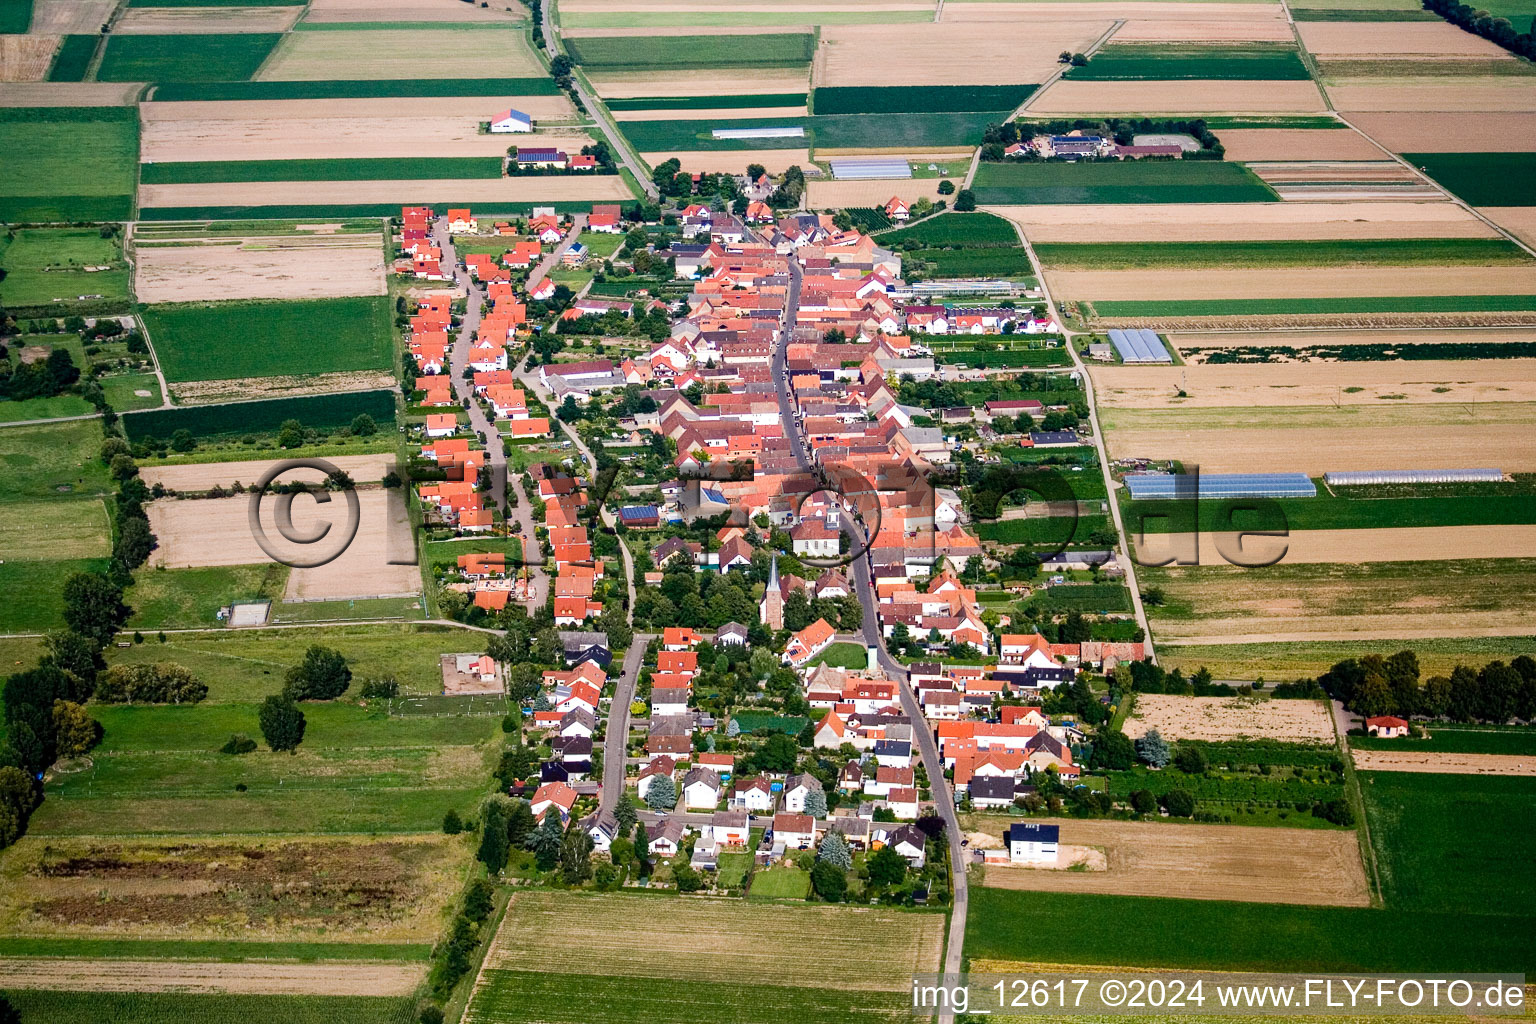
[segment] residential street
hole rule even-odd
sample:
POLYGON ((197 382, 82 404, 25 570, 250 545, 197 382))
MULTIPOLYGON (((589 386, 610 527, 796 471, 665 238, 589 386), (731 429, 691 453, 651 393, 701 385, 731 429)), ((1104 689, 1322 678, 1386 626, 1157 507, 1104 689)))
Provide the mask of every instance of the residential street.
POLYGON ((625 787, 627 741, 630 725, 630 705, 634 698, 639 675, 643 665, 647 646, 656 635, 636 633, 624 660, 620 678, 616 683, 605 731, 603 766, 603 782, 599 807, 600 817, 612 814, 625 787))

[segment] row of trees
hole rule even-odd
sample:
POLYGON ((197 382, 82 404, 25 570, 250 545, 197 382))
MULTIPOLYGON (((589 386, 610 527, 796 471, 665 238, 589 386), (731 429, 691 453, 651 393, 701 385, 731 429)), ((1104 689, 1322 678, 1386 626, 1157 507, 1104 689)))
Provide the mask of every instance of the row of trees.
POLYGON ((1481 721, 1501 724, 1516 719, 1529 722, 1536 718, 1536 659, 1523 654, 1509 663, 1493 660, 1478 670, 1458 664, 1448 676, 1433 676, 1420 682, 1420 665, 1413 651, 1406 650, 1387 656, 1371 655, 1339 662, 1315 681, 1327 694, 1343 703, 1346 708, 1364 717, 1387 715, 1414 716, 1463 722, 1481 721))
POLYGON ((1474 7, 1456 0, 1424 0, 1424 7, 1440 15, 1464 30, 1477 34, 1522 57, 1536 61, 1536 36, 1530 31, 1523 33, 1518 32, 1508 18, 1491 14, 1488 10, 1474 7))

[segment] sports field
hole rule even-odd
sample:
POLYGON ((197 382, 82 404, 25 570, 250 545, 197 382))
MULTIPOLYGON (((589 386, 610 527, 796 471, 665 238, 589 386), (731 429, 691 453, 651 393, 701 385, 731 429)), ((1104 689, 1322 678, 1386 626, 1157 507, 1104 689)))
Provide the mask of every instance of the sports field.
POLYGON ((124 220, 132 215, 138 136, 137 112, 129 108, 105 107, 0 107, 0 147, 6 154, 8 172, 0 186, 0 218, 7 221, 124 220))
POLYGON ((978 203, 997 205, 1032 203, 1037 204, 1247 203, 1275 201, 1275 194, 1244 166, 1215 161, 1157 162, 1128 161, 1097 163, 981 163, 972 186, 978 203))

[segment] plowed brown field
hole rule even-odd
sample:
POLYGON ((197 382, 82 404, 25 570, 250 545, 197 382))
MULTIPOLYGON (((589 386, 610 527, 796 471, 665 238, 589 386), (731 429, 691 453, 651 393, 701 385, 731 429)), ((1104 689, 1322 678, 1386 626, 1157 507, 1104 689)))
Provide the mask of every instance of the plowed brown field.
MULTIPOLYGON (((1195 364, 1179 367, 1123 366, 1090 366, 1099 404, 1106 407, 1156 409, 1179 408, 1351 405, 1379 406, 1388 394, 1393 402, 1536 402, 1536 359, 1492 359, 1473 361, 1294 362, 1251 364, 1195 364)), ((1423 339, 1444 342, 1473 341, 1458 332, 1440 332, 1423 339)), ((1173 335, 1173 343, 1209 344, 1203 335, 1173 335)), ((1262 345, 1275 343, 1273 335, 1246 335, 1241 343, 1262 345)), ((1356 344, 1377 342, 1367 331, 1345 337, 1356 344)), ((1287 336, 1285 345, 1317 343, 1287 336)), ((1528 332, 1524 337, 1510 337, 1503 340, 1530 340, 1528 332)))
POLYGON ((10 988, 102 992, 174 992, 273 995, 404 996, 413 993, 426 975, 426 964, 206 962, 11 958, 0 960, 0 971, 10 988))
POLYGON ((1429 752, 1366 750, 1351 750, 1357 769, 1406 772, 1496 775, 1536 775, 1536 757, 1525 756, 1429 752))
POLYGON ((178 302, 210 299, 307 298, 386 294, 381 235, 349 234, 323 238, 257 237, 201 245, 191 244, 139 246, 135 251, 135 293, 142 302, 178 302))
POLYGON ((1327 202, 1302 204, 1209 204, 997 206, 989 209, 1020 224, 1031 241, 1048 242, 1252 240, 1461 237, 1492 237, 1497 233, 1459 206, 1448 202, 1418 203, 1327 202))
POLYGON ((1166 740, 1182 739, 1220 741, 1245 738, 1263 738, 1285 742, 1314 743, 1332 743, 1335 739, 1334 726, 1327 706, 1322 702, 1305 700, 1276 700, 1258 697, 1195 697, 1159 694, 1138 694, 1123 730, 1129 737, 1138 738, 1155 728, 1166 740))
POLYGON ((1144 114, 1300 113, 1324 110, 1323 99, 1315 84, 1309 81, 1079 81, 1059 80, 1033 98, 1028 108, 1032 113, 1093 114, 1111 114, 1134 110, 1144 114))

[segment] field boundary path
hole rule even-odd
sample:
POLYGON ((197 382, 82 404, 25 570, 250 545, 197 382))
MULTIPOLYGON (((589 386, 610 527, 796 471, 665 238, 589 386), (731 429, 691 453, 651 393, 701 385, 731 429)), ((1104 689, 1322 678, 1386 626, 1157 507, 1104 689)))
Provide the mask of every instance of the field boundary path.
POLYGON ((472 382, 464 380, 471 344, 481 319, 482 297, 481 292, 466 270, 461 270, 448 232, 446 216, 438 219, 434 227, 435 240, 442 250, 444 260, 452 263, 455 282, 467 289, 466 311, 450 354, 451 379, 455 393, 466 405, 472 428, 483 436, 492 477, 492 497, 501 512, 506 513, 505 491, 507 476, 506 456, 499 433, 474 395, 472 382))
POLYGON ((1028 257, 1047 308, 1061 326, 1066 348, 1082 381, 1094 434, 1094 441, 1107 494, 1106 499, 1118 537, 1117 557, 1125 572, 1136 621, 1144 635, 1144 651, 1148 660, 1156 662, 1153 634, 1149 625, 1136 576, 1136 566, 1131 554, 1129 538, 1125 529, 1112 475, 1104 431, 1097 411, 1095 391, 1090 373, 1073 345, 1074 332, 1066 326, 1065 319, 1053 299, 1041 264, 1026 234, 1017 222, 1010 221, 1028 257))
MULTIPOLYGON (((1030 94, 1007 120, 1012 120, 1022 116, 1029 107, 1071 68, 1071 64, 1059 64, 1054 72, 1046 78, 1034 92, 1030 94)), ((1082 52, 1090 58, 1110 40, 1126 23, 1125 19, 1115 19, 1107 30, 1082 52)))
MULTIPOLYGON (((856 545, 864 545, 864 554, 853 561, 854 584, 863 608, 862 632, 866 645, 877 649, 879 665, 900 688, 903 710, 912 724, 937 811, 945 822, 951 863, 950 871, 953 896, 943 969, 945 975, 960 976, 963 960, 963 947, 968 907, 967 877, 961 831, 953 795, 945 779, 934 735, 911 688, 907 670, 887 652, 874 595, 869 552, 863 528, 845 513, 840 522, 856 545)), ((788 262, 790 277, 781 329, 771 355, 771 379, 787 379, 787 343, 797 317, 803 275, 798 260, 791 258, 788 262)), ((776 390, 783 425, 799 467, 807 472, 814 469, 786 386, 776 390)), ((955 1016, 948 1007, 939 1013, 940 1024, 951 1024, 955 1016)))
POLYGON ((618 800, 626 791, 626 759, 630 725, 630 708, 649 644, 657 635, 636 633, 626 654, 610 705, 609 714, 604 736, 603 778, 600 794, 599 818, 608 817, 614 813, 618 800))

